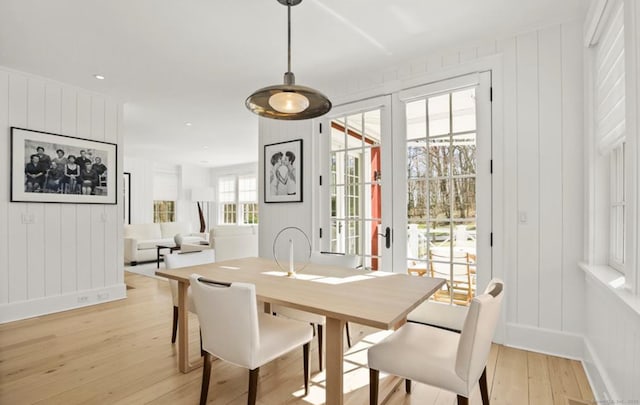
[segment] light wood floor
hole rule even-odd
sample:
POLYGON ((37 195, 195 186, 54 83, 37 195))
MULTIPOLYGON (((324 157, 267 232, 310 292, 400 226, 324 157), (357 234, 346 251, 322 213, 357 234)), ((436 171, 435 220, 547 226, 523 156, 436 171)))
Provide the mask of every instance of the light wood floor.
MULTIPOLYGON (((0 325, 0 404, 145 404, 198 404, 201 377, 200 369, 184 375, 177 371, 175 346, 170 344, 171 300, 167 282, 126 272, 129 299, 67 312, 0 325)), ((488 380, 492 404, 563 405, 594 401, 582 365, 575 361, 494 345, 488 363, 488 380)), ((297 404, 324 404, 324 373, 318 373, 317 350, 312 346, 312 385, 309 396, 302 398, 302 371, 301 350, 293 352, 263 367, 260 374, 258 400, 260 405, 297 404)), ((352 324, 352 332, 359 341, 345 356, 345 404, 368 404, 368 371, 366 367, 366 348, 384 333, 352 324)), ((214 361, 208 403, 237 405, 246 403, 248 376, 247 371, 220 361, 214 361)), ((451 393, 415 383, 413 393, 406 396, 403 387, 387 377, 381 383, 381 389, 391 393, 387 401, 389 405, 410 404, 455 404, 455 396, 451 393)), ((198 348, 197 318, 190 320, 191 348, 198 348)), ((473 405, 482 403, 477 388, 471 399, 473 405)), ((200 355, 192 350, 193 361, 200 355)))

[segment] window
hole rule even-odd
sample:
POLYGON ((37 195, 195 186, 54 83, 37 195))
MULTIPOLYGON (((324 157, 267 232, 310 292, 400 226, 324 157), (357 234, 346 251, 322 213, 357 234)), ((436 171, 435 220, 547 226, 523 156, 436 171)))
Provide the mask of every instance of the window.
POLYGON ((238 200, 240 208, 240 224, 257 224, 258 222, 257 185, 257 180, 255 176, 240 176, 238 179, 238 200))
POLYGON ((624 262, 625 220, 625 175, 624 171, 625 157, 625 145, 624 143, 611 152, 610 159, 610 186, 611 190, 610 197, 610 235, 609 258, 609 265, 614 268, 620 271, 624 271, 624 262))
POLYGON ((219 180, 219 199, 221 212, 219 224, 236 224, 237 220, 236 195, 236 182, 235 178, 223 178, 219 180))
POLYGON ((624 7, 622 1, 611 1, 603 14, 602 25, 590 40, 592 81, 592 109, 594 136, 592 148, 592 164, 595 169, 591 184, 594 191, 595 206, 607 207, 608 211, 598 211, 598 218, 590 235, 596 241, 594 245, 594 257, 603 265, 605 261, 609 266, 624 273, 625 263, 626 216, 625 207, 626 198, 625 153, 626 120, 625 111, 626 106, 625 75, 624 7), (600 239, 598 235, 607 235, 600 239))
POLYGON ((175 222, 175 201, 155 200, 153 214, 154 212, 154 223, 167 222, 175 222))
POLYGON ((220 210, 219 224, 238 225, 258 224, 257 182, 256 175, 246 175, 248 176, 228 177, 219 179, 218 197, 220 210))

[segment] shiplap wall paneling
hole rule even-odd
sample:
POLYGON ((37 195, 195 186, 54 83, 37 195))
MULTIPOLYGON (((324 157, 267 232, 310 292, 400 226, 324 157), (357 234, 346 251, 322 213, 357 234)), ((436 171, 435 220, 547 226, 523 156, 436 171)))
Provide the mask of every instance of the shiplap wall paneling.
MULTIPOLYGON (((505 168, 517 168, 518 139, 517 134, 517 111, 515 102, 517 95, 515 83, 517 75, 516 46, 516 38, 510 38, 499 42, 498 50, 503 56, 503 116, 503 122, 505 135, 504 140, 503 152, 505 168)), ((511 294, 506 295, 506 319, 512 322, 517 319, 518 303, 517 287, 518 283, 518 272, 513 270, 517 268, 518 238, 510 235, 517 235, 518 220, 517 222, 518 199, 515 192, 506 192, 504 204, 505 208, 504 229, 496 229, 494 238, 503 240, 504 251, 512 253, 505 253, 505 268, 512 270, 505 272, 505 283, 511 286, 511 294)), ((517 190, 518 180, 518 170, 504 170, 504 190, 517 190)))
POLYGON ((588 347, 596 358, 587 358, 587 370, 597 365, 593 363, 598 362, 600 376, 605 380, 608 387, 603 386, 597 382, 594 387, 597 398, 603 398, 602 391, 607 390, 612 400, 624 400, 640 398, 640 343, 640 315, 625 304, 601 282, 588 277, 585 284, 587 294, 589 298, 586 303, 586 332, 588 347))
POLYGON ((563 25, 561 33, 562 53, 562 147, 562 213, 563 229, 562 242, 562 330, 581 334, 584 330, 584 300, 589 298, 585 292, 584 275, 576 264, 584 258, 583 249, 584 222, 583 217, 584 203, 584 180, 585 173, 583 168, 584 132, 583 108, 584 98, 582 31, 581 25, 577 22, 563 25))
MULTIPOLYGON (((123 221, 123 207, 122 203, 124 200, 122 181, 119 177, 118 186, 118 198, 120 203, 116 206, 105 206, 106 223, 104 223, 104 232, 105 244, 108 241, 118 241, 115 246, 105 253, 104 260, 104 285, 111 285, 123 282, 123 271, 119 271, 123 261, 123 240, 122 227, 118 225, 123 221)), ((104 107, 104 141, 118 144, 119 109, 115 103, 106 103, 104 107)), ((122 161, 123 147, 119 144, 118 151, 118 157, 117 161, 118 167, 117 175, 119 176, 122 171, 122 161)))
POLYGON ((517 252, 518 256, 517 265, 518 277, 517 294, 518 298, 517 319, 518 323, 526 325, 537 326, 539 321, 539 244, 540 231, 539 198, 540 189, 539 166, 539 102, 538 51, 538 32, 517 36, 516 52, 517 74, 516 80, 517 132, 518 139, 517 160, 518 185, 517 190, 519 226, 517 230, 518 244, 517 252))
MULTIPOLYGON (((45 295, 56 295, 61 293, 62 246, 61 241, 62 234, 65 230, 61 221, 61 204, 45 204, 45 209, 44 226, 46 231, 45 257, 45 295)), ((62 90, 60 85, 54 84, 47 84, 45 88, 45 131, 55 133, 61 133, 62 90)))
MULTIPOLYGON (((30 252, 27 248, 27 226, 21 221, 28 216, 28 203, 10 203, 8 211, 9 215, 8 231, 10 229, 8 254, 9 260, 9 302, 13 302, 28 299, 27 284, 28 255, 42 254, 34 250, 30 252)), ((28 83, 26 77, 12 74, 9 78, 9 126, 27 127, 27 107, 28 83)))
MULTIPOLYGON (((7 72, 0 70, 0 142, 2 142, 2 147, 0 147, 0 171, 6 173, 10 173, 10 137, 8 113, 9 113, 9 76, 7 72)), ((0 231, 0 304, 6 304, 9 300, 9 256, 8 252, 9 246, 9 232, 4 232, 0 231)), ((9 193, 10 181, 0 181, 0 230, 5 229, 9 230, 9 193)))
MULTIPOLYGON (((42 298, 45 294, 45 250, 44 203, 29 203, 27 206, 27 212, 34 219, 27 226, 27 242, 27 299, 42 298)), ((45 84, 43 80, 34 78, 28 78, 27 83, 27 128, 37 130, 44 130, 45 118, 45 84)), ((32 153, 36 153, 35 149, 32 153)))
MULTIPOLYGON (((77 260, 76 251, 78 248, 78 237, 76 230, 78 221, 77 217, 78 205, 74 204, 61 204, 61 232, 60 236, 61 268, 61 293, 69 293, 78 290, 77 273, 77 260)), ((61 129, 62 135, 77 136, 77 117, 78 113, 77 106, 78 101, 77 94, 75 90, 64 87, 62 91, 61 129)))
MULTIPOLYGON (((105 286, 105 254, 113 255, 116 253, 111 249, 116 247, 112 244, 105 244, 105 228, 106 216, 105 205, 91 205, 91 274, 92 288, 99 288, 105 286)), ((91 127, 90 138, 96 141, 105 141, 105 102, 103 98, 95 96, 91 96, 91 127)), ((114 169, 113 174, 117 174, 114 169)), ((121 183, 117 181, 117 186, 121 183)), ((109 205, 109 210, 113 207, 109 205)))
MULTIPOLYGON (((2 320, 12 320, 72 308, 79 305, 124 297, 121 239, 121 205, 37 203, 10 203, 10 181, 5 181, 0 191, 0 304, 7 304, 2 313, 2 320), (101 288, 108 289, 109 293, 100 292, 101 288)), ((10 173, 10 126, 19 127, 102 141, 106 140, 118 144, 121 140, 120 130, 121 107, 117 102, 77 88, 28 74, 0 68, 0 138, 7 147, 0 148, 0 156, 6 173, 10 173)), ((114 168, 110 174, 117 175, 122 172, 114 168)))
MULTIPOLYGON (((259 169, 259 207, 260 215, 259 238, 259 257, 272 257, 272 244, 278 232, 283 228, 289 226, 295 226, 301 228, 311 239, 312 233, 312 223, 311 178, 312 156, 311 141, 312 125, 311 121, 298 121, 282 122, 261 118, 259 118, 259 147, 260 153, 258 167, 263 168, 263 155, 264 145, 300 138, 303 139, 303 164, 302 168, 303 194, 303 203, 269 204, 264 203, 264 172, 259 169)), ((304 260, 304 253, 296 252, 296 260, 304 260)))
MULTIPOLYGON (((91 235, 92 219, 91 214, 92 206, 88 204, 78 204, 76 211, 77 222, 76 223, 76 233, 77 237, 75 249, 77 271, 76 273, 78 290, 86 290, 92 288, 92 275, 91 267, 92 263, 91 254, 91 235)), ((91 130, 91 95, 83 91, 79 91, 77 95, 77 136, 81 138, 90 138, 91 130)))
POLYGON ((539 257, 539 287, 539 326, 546 329, 562 330, 562 311, 558 311, 562 303, 562 244, 563 240, 562 195, 563 172, 562 163, 562 60, 561 26, 554 26, 540 31, 538 37, 539 91, 539 100, 544 101, 539 103, 539 145, 540 207, 539 242, 540 246, 539 257))

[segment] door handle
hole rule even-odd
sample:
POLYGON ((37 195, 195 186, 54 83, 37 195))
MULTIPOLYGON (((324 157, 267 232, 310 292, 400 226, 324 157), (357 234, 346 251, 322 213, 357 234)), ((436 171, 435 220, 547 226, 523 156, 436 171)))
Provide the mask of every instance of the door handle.
POLYGON ((379 232, 379 236, 383 236, 385 239, 385 246, 388 250, 391 246, 391 231, 390 227, 386 227, 385 232, 384 234, 380 233, 379 232))

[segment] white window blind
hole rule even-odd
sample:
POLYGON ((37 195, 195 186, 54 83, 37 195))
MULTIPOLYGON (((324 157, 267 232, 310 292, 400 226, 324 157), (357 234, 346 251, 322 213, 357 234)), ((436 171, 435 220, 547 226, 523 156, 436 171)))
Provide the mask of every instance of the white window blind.
POLYGON ((153 179, 153 200, 176 201, 178 198, 178 177, 176 173, 156 172, 155 171, 153 179))
POLYGON ((596 144, 601 154, 606 154, 624 142, 625 126, 625 67, 624 44, 624 24, 623 1, 611 1, 611 9, 606 13, 607 17, 595 48, 594 68, 595 76, 594 103, 596 144))

